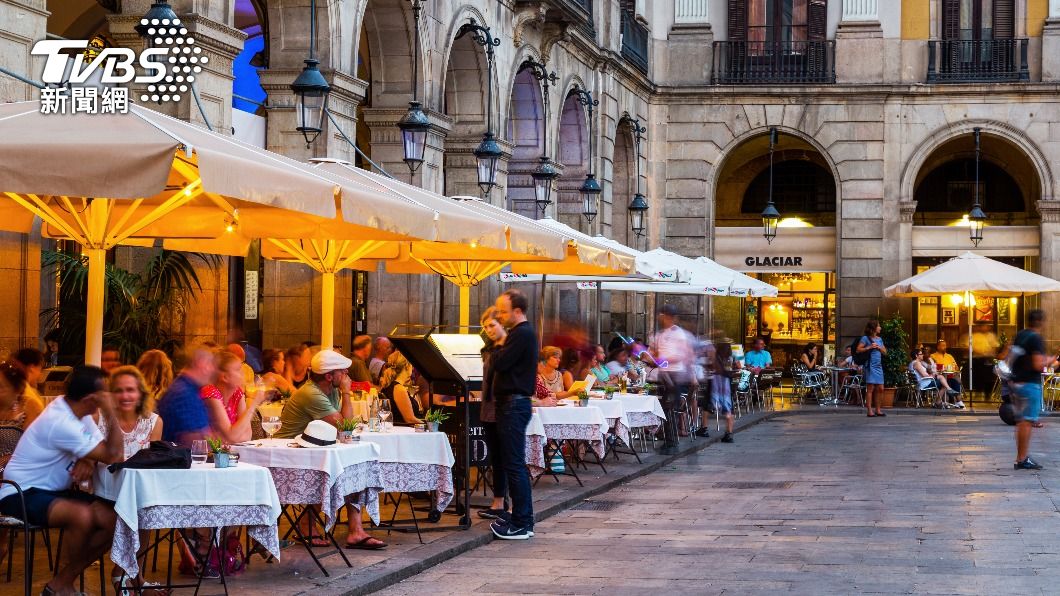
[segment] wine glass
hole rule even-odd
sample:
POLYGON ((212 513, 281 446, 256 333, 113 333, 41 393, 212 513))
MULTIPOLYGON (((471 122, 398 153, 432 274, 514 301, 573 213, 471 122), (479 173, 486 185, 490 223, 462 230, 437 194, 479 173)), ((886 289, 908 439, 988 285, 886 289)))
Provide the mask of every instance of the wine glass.
POLYGON ((208 452, 206 440, 192 440, 191 453, 193 462, 200 463, 206 463, 208 452))
POLYGON ((279 417, 275 416, 266 416, 262 418, 262 428, 267 435, 271 439, 274 434, 280 429, 281 425, 279 417))
POLYGON ((391 404, 389 399, 380 399, 378 405, 378 415, 382 423, 381 431, 385 432, 388 426, 387 422, 391 417, 392 412, 391 409, 391 404))

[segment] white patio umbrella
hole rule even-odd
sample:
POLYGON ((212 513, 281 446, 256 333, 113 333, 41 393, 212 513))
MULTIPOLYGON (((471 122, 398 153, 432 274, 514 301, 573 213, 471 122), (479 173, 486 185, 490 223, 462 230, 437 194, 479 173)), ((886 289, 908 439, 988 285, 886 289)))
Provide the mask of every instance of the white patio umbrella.
POLYGON ((660 248, 645 253, 649 258, 662 259, 685 267, 688 274, 685 283, 672 283, 616 282, 604 281, 601 285, 601 289, 652 292, 668 294, 678 294, 745 297, 775 296, 779 293, 776 287, 719 264, 705 257, 691 259, 660 248))
POLYGON ((974 302, 974 296, 1008 296, 1060 291, 1060 281, 1023 270, 971 252, 966 252, 946 262, 885 288, 884 295, 888 297, 913 297, 936 296, 947 294, 960 294, 968 309, 969 353, 969 390, 972 390, 972 344, 971 340, 974 302))

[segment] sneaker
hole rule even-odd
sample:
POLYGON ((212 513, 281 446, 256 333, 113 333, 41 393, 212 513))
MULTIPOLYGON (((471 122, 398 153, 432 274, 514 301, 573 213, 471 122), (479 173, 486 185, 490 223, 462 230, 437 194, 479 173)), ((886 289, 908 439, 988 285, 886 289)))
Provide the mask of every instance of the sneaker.
POLYGON ((1033 461, 1029 456, 1022 461, 1014 464, 1014 469, 1021 470, 1039 470, 1043 469, 1043 466, 1033 461))
POLYGON ((703 427, 698 429, 695 433, 696 436, 702 438, 708 438, 709 436, 709 429, 705 427, 703 427))
POLYGON ((497 509, 489 508, 487 509, 479 510, 477 514, 480 518, 487 519, 506 519, 507 512, 502 509, 497 509))
POLYGON ((721 442, 728 443, 734 443, 734 438, 732 434, 730 433, 724 433, 726 434, 722 437, 721 442))
POLYGON ((965 407, 965 405, 963 401, 958 401, 957 403, 956 401, 955 407, 959 409, 964 409, 965 407))
POLYGON ((526 528, 516 528, 501 520, 497 520, 491 524, 490 529, 496 538, 506 540, 528 540, 531 536, 530 531, 526 528))

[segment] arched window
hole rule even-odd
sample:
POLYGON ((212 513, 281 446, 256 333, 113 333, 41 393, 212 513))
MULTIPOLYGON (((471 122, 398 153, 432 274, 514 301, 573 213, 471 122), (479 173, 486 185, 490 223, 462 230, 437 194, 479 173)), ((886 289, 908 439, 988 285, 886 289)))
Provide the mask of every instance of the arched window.
MULTIPOLYGON (((914 197, 917 202, 916 223, 922 225, 934 225, 950 223, 954 218, 967 213, 974 201, 975 183, 975 159, 959 158, 942 164, 927 174, 916 188, 914 197), (950 216, 940 218, 938 214, 945 213, 950 216)), ((983 209, 995 224, 1007 224, 1022 223, 1026 212, 1026 202, 1020 187, 1012 176, 1005 169, 991 162, 980 161, 980 176, 979 199, 983 209)))
MULTIPOLYGON (((791 159, 778 162, 774 165, 773 199, 777 208, 783 216, 799 216, 819 213, 834 214, 836 208, 835 199, 835 182, 831 174, 819 164, 799 159, 791 159)), ((755 177, 745 192, 741 206, 742 213, 759 214, 765 208, 769 193, 769 172, 768 167, 755 177)))

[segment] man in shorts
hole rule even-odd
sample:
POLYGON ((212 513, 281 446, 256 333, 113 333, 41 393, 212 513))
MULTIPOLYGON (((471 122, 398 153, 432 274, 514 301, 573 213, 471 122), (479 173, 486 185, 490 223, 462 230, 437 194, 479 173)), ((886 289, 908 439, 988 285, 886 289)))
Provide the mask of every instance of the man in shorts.
POLYGON ((25 521, 35 525, 63 529, 66 543, 72 547, 63 550, 63 559, 41 594, 50 595, 76 594, 74 583, 85 569, 97 561, 110 547, 114 535, 116 518, 113 507, 87 493, 73 490, 71 472, 81 458, 105 464, 120 462, 124 457, 123 433, 113 432, 105 440, 91 416, 98 411, 109 428, 120 428, 111 396, 105 389, 107 374, 96 366, 80 366, 73 369, 65 396, 50 403, 35 423, 26 429, 4 471, 4 479, 16 482, 23 491, 21 498, 12 485, 0 485, 0 514, 22 518, 22 500, 25 504, 25 521))
POLYGON ((1032 460, 1028 454, 1033 428, 1038 425, 1038 420, 1043 404, 1042 370, 1047 366, 1051 366, 1056 359, 1047 356, 1040 332, 1044 322, 1044 311, 1035 309, 1027 315, 1028 328, 1019 332, 1013 342, 1014 349, 1019 348, 1023 353, 1014 361, 1011 380, 1013 384, 1017 407, 1023 412, 1016 426, 1017 457, 1013 469, 1022 470, 1040 470, 1043 466, 1032 460))

